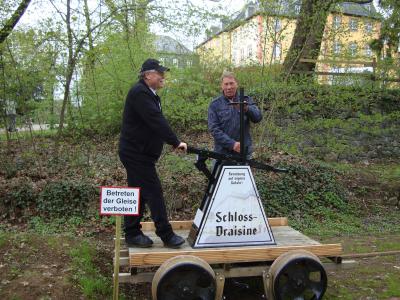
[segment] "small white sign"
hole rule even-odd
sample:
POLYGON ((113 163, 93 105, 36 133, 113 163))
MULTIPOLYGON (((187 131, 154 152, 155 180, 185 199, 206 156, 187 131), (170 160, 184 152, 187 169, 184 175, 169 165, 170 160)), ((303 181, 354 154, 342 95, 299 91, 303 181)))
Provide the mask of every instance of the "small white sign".
POLYGON ((204 213, 199 229, 199 233, 195 242, 193 248, 214 247, 241 246, 260 245, 275 245, 274 237, 270 227, 249 166, 223 166, 218 178, 216 186, 207 209, 204 213))
POLYGON ((107 187, 101 186, 100 203, 100 215, 124 215, 135 216, 139 215, 139 210, 140 188, 136 187, 107 187))

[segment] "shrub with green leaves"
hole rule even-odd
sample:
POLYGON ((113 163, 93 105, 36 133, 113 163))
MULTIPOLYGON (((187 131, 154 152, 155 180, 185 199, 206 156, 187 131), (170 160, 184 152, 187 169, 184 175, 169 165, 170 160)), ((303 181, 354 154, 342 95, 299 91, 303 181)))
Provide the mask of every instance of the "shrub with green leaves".
POLYGON ((37 198, 37 194, 34 190, 32 184, 28 182, 26 182, 14 187, 12 186, 10 187, 10 191, 1 197, 0 203, 2 207, 6 214, 8 214, 12 212, 21 211, 25 209, 30 207, 35 204, 37 198))
POLYGON ((96 196, 96 190, 94 186, 85 182, 63 181, 53 182, 47 185, 39 195, 37 202, 37 208, 40 213, 44 215, 48 215, 54 217, 70 216, 74 215, 81 216, 85 215, 96 196))
POLYGON ((308 215, 320 219, 324 219, 329 211, 340 212, 347 214, 351 214, 351 206, 348 202, 346 189, 341 185, 337 179, 337 174, 333 170, 318 164, 311 164, 309 165, 292 165, 288 167, 290 173, 278 176, 268 176, 261 174, 257 177, 257 186, 261 197, 265 204, 268 216, 283 216, 292 217, 308 215), (321 211, 320 207, 326 209, 321 211))

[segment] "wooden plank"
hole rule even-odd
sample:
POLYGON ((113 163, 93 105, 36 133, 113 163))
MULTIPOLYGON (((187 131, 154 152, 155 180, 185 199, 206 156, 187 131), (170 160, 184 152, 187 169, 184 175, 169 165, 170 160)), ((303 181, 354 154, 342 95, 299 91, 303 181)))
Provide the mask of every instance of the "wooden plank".
POLYGON ((350 269, 354 267, 358 264, 358 262, 354 260, 343 260, 342 262, 338 264, 336 263, 323 263, 324 267, 326 271, 335 271, 345 269, 350 269))
POLYGON ((129 252, 128 248, 122 248, 120 251, 120 256, 122 257, 129 256, 129 252))
POLYGON ((363 258, 381 256, 387 256, 396 255, 400 255, 400 250, 390 250, 392 251, 374 252, 365 253, 361 253, 345 254, 341 256, 344 258, 363 258))
MULTIPOLYGON (((189 230, 192 225, 193 221, 191 220, 187 220, 185 221, 172 221, 170 222, 173 229, 174 230, 189 230)), ((154 231, 155 229, 154 223, 152 222, 141 222, 143 232, 144 231, 154 231)))
MULTIPOLYGON (((125 256, 127 257, 120 257, 119 260, 119 265, 122 266, 128 266, 129 264, 129 256, 125 256)), ((115 258, 114 257, 113 262, 115 262, 115 258)))
POLYGON ((119 279, 120 283, 134 283, 132 284, 147 282, 152 282, 155 272, 142 272, 135 275, 131 275, 130 273, 119 273, 119 279))
POLYGON ((267 218, 268 220, 269 225, 273 227, 284 226, 288 226, 288 221, 287 217, 276 217, 274 218, 267 218))
POLYGON ((299 60, 300 62, 311 63, 318 63, 337 64, 346 64, 350 65, 354 64, 355 65, 374 66, 374 62, 372 61, 358 61, 340 60, 336 60, 324 59, 322 60, 308 59, 303 58, 299 60))
POLYGON ((391 79, 390 78, 388 79, 381 79, 382 81, 389 82, 400 82, 400 79, 393 79, 395 78, 391 79))
MULTIPOLYGON (((174 230, 188 230, 191 228, 193 221, 191 220, 186 220, 184 221, 172 221, 170 222, 173 229, 174 230)), ((274 218, 268 218, 269 225, 272 226, 287 226, 288 224, 288 219, 285 217, 278 217, 274 218)), ((155 227, 153 222, 141 222, 143 232, 144 231, 155 231, 155 227)))
POLYGON ((295 246, 291 245, 285 246, 244 247, 232 248, 204 249, 180 249, 169 251, 134 252, 130 252, 130 266, 158 266, 168 259, 175 256, 182 255, 193 255, 203 259, 211 264, 222 263, 235 263, 244 262, 267 261, 272 261, 282 254, 292 250, 306 250, 311 252, 318 256, 339 256, 342 252, 342 248, 341 244, 321 244, 317 245, 301 245, 295 246))
POLYGON ((293 71, 290 73, 297 74, 308 74, 323 75, 342 76, 356 76, 367 77, 371 77, 374 75, 371 73, 362 73, 348 72, 344 73, 328 72, 307 71, 293 71))
MULTIPOLYGON (((300 232, 288 226, 278 226, 276 227, 271 227, 274 235, 277 246, 300 245, 318 245, 320 243, 304 235, 300 232)), ((176 250, 164 247, 162 242, 159 237, 157 237, 153 231, 148 232, 144 232, 154 241, 153 247, 145 249, 141 248, 129 248, 129 252, 130 254, 138 252, 155 252, 162 251, 160 252, 176 251, 176 250)), ((187 241, 181 246, 180 250, 192 250, 192 248, 187 241)), ((181 236, 186 237, 188 236, 188 230, 177 230, 176 233, 181 236)))

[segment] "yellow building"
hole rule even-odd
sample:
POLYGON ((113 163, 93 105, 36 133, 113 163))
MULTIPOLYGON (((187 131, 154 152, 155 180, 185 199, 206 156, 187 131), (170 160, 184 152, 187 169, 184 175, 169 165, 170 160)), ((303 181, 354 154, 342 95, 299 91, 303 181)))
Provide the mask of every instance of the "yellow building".
MULTIPOLYGON (((217 60, 226 62, 236 66, 271 64, 283 62, 288 51, 295 31, 297 18, 300 11, 301 0, 280 0, 272 7, 262 7, 253 3, 247 4, 242 11, 231 24, 217 31, 216 30, 202 43, 196 49, 201 61, 213 61, 217 60)), ((380 16, 376 11, 373 4, 357 4, 345 2, 333 8, 327 18, 320 54, 318 60, 364 60, 372 61, 375 56, 369 44, 374 39, 379 37, 381 25, 380 16)), ((326 63, 317 65, 317 70, 329 72, 343 68, 343 65, 326 63)), ((360 65, 350 65, 352 69, 364 67, 360 65)))

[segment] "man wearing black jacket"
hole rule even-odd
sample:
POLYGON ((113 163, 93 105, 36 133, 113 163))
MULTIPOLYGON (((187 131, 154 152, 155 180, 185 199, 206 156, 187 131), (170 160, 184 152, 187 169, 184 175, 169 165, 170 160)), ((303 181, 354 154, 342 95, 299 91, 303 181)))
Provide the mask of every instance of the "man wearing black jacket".
POLYGON ((157 234, 162 240, 166 247, 176 248, 184 243, 184 239, 174 233, 168 219, 161 184, 157 174, 155 164, 161 154, 164 142, 171 145, 176 149, 187 151, 187 144, 180 141, 170 127, 162 113, 160 97, 155 92, 164 86, 164 73, 169 70, 154 59, 148 59, 143 63, 140 73, 140 79, 130 90, 127 95, 124 109, 119 148, 119 156, 127 172, 128 185, 132 187, 140 187, 140 201, 139 216, 124 216, 124 223, 125 239, 128 246, 145 247, 151 247, 153 242, 149 237, 143 234, 140 223, 145 209, 145 204, 149 206, 152 218, 155 224, 157 234))

